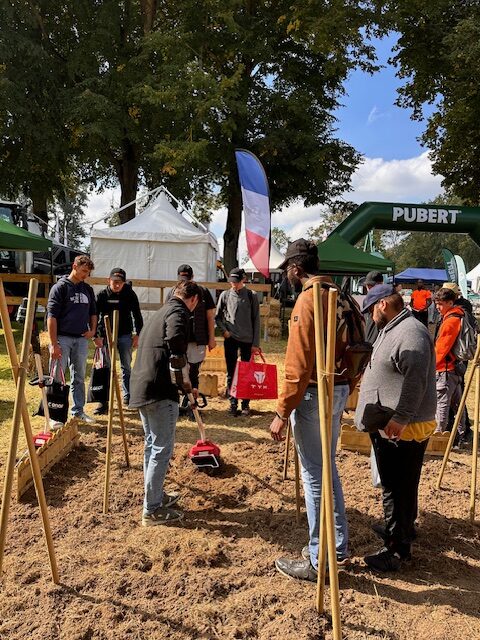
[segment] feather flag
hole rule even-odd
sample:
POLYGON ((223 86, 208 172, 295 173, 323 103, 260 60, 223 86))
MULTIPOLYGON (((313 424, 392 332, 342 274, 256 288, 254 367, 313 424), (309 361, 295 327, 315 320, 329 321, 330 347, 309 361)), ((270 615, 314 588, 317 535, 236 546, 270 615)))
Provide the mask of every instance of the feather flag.
POLYGON ((269 269, 270 241, 271 233, 271 220, 268 183, 264 169, 257 157, 253 153, 239 148, 235 153, 240 181, 244 212, 247 247, 250 258, 258 271, 268 278, 270 274, 269 269))

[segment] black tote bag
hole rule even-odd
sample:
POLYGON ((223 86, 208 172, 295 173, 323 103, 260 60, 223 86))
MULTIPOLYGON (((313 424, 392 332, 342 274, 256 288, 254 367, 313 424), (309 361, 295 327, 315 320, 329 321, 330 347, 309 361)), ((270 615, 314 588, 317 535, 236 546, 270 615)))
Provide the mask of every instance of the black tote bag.
MULTIPOLYGON (((51 384, 46 385, 47 403, 51 419, 57 422, 66 423, 68 419, 69 401, 69 394, 70 386, 65 383, 64 373, 61 367, 57 367, 60 369, 60 381, 56 380, 57 365, 60 363, 56 360, 51 363, 50 375, 52 379, 51 384)), ((40 402, 36 415, 44 416, 43 401, 40 402)))
POLYGON ((109 398, 110 376, 110 367, 103 347, 99 348, 97 347, 95 351, 87 396, 87 402, 98 402, 103 404, 108 402, 109 398))

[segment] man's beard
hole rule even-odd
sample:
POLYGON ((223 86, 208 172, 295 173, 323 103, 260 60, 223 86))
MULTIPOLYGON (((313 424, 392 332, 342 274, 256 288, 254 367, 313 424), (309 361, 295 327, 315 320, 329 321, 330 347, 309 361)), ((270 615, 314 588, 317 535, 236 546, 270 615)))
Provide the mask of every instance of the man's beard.
POLYGON ((293 270, 287 274, 287 277, 288 281, 293 288, 295 288, 301 281, 299 277, 293 273, 293 270))
POLYGON ((379 329, 383 329, 388 323, 388 319, 386 315, 382 311, 378 311, 377 313, 379 317, 378 320, 375 320, 375 323, 378 328, 379 329))

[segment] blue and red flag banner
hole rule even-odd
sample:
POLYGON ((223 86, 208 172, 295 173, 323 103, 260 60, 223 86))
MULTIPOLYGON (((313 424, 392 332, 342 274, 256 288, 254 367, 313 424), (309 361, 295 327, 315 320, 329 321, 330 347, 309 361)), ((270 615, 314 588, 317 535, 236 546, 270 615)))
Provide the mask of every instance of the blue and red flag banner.
POLYGON ((240 181, 244 212, 246 237, 248 254, 258 271, 268 278, 270 274, 269 269, 269 264, 271 229, 271 219, 268 184, 266 175, 262 165, 253 153, 239 148, 235 153, 240 181))

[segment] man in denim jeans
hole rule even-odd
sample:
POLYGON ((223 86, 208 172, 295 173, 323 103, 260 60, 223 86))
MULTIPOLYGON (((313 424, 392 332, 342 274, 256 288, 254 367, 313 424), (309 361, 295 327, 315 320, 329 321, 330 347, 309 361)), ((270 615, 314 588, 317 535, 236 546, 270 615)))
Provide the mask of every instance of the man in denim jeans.
POLYGON ((142 526, 151 526, 173 522, 184 517, 182 512, 171 508, 179 498, 178 494, 166 494, 162 488, 174 446, 176 422, 179 414, 179 387, 186 393, 192 393, 192 388, 188 373, 187 351, 189 335, 188 329, 190 318, 202 294, 199 286, 194 281, 182 281, 177 284, 173 297, 155 313, 143 329, 139 339, 138 350, 130 381, 130 407, 139 409, 145 435, 144 466, 145 495, 142 522, 142 526))
MULTIPOLYGON (((126 282, 126 273, 124 269, 117 267, 112 269, 108 281, 108 286, 99 292, 96 299, 98 318, 97 336, 95 342, 96 347, 102 347, 106 336, 105 323, 105 317, 108 316, 113 330, 113 311, 118 310, 119 314, 117 344, 121 367, 123 400, 125 405, 129 405, 130 395, 130 383, 132 352, 138 345, 139 335, 143 325, 143 320, 138 299, 130 284, 126 282), (134 328, 136 333, 132 335, 134 328)), ((94 414, 99 415, 108 413, 108 401, 102 403, 95 409, 94 414)))
MULTIPOLYGON (((317 246, 313 243, 300 238, 289 245, 282 268, 286 268, 288 278, 293 285, 302 282, 302 292, 298 298, 291 316, 289 337, 285 360, 285 376, 284 387, 278 399, 276 415, 270 426, 271 435, 277 441, 283 439, 283 430, 290 417, 295 441, 301 464, 309 533, 309 544, 302 549, 302 560, 279 558, 275 563, 277 570, 285 576, 312 581, 317 581, 319 538, 319 518, 322 483, 322 445, 320 436, 315 358, 313 284, 319 282, 329 285, 321 291, 325 320, 328 308, 328 287, 336 286, 330 278, 319 275, 319 263, 317 246)), ((331 454, 333 486, 337 563, 346 564, 349 558, 348 541, 348 528, 342 487, 335 462, 336 447, 340 429, 340 422, 349 392, 349 382, 338 372, 335 378, 333 405, 331 454)))

